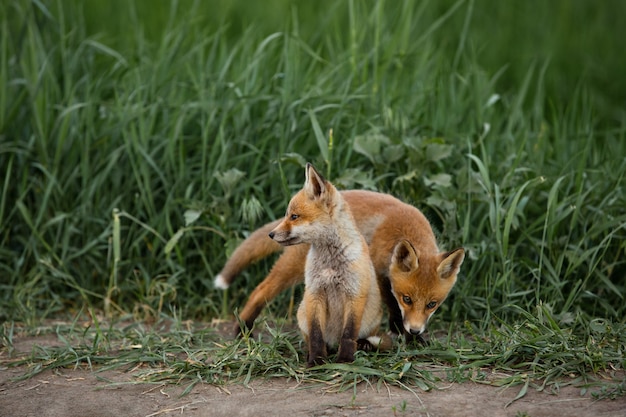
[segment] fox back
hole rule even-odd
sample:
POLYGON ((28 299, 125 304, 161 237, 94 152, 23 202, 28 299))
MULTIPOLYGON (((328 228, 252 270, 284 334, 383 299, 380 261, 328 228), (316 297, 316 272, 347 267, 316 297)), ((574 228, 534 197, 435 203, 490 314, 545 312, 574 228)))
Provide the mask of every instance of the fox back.
MULTIPOLYGON (((408 339, 420 341, 428 320, 444 301, 455 284, 465 256, 464 248, 460 248, 447 252, 440 250, 429 222, 420 210, 388 194, 362 190, 341 191, 344 202, 349 208, 358 229, 367 242, 370 256, 377 274, 380 294, 389 311, 389 326, 392 333, 405 335, 408 339)), ((324 233, 326 225, 331 222, 330 215, 316 205, 307 205, 303 191, 294 201, 294 207, 303 206, 300 217, 287 216, 284 220, 268 223, 256 231, 238 247, 215 280, 216 287, 227 288, 241 271, 253 262, 281 250, 291 242, 303 241, 324 233), (276 241, 267 239, 267 235, 274 228, 285 242, 282 246, 276 241), (305 232, 299 226, 312 222, 318 223, 305 232)), ((309 251, 309 244, 286 247, 264 281, 256 287, 239 315, 246 328, 250 329, 263 307, 279 293, 305 279, 305 260, 309 251)), ((234 331, 238 333, 242 329, 236 324, 234 331)))

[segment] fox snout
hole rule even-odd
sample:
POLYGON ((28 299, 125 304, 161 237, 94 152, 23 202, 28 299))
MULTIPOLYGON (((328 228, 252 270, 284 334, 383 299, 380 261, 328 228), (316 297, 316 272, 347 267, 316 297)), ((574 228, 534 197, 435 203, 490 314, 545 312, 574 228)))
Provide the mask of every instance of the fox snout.
POLYGON ((279 243, 289 238, 289 232, 280 231, 272 230, 268 235, 269 237, 279 243))
POLYGON ((268 235, 269 237, 279 244, 283 246, 289 246, 297 244, 302 243, 298 237, 293 235, 290 231, 286 230, 279 230, 278 228, 271 231, 268 235))
POLYGON ((282 243, 285 239, 284 233, 278 233, 274 230, 272 230, 268 235, 271 239, 276 241, 277 243, 282 244, 282 243))
POLYGON ((410 334, 415 335, 419 335, 423 334, 425 330, 425 326, 424 326, 420 328, 414 328, 408 327, 406 328, 410 334))
POLYGON ((403 326, 406 332, 414 336, 420 336, 426 332, 427 324, 432 314, 428 315, 424 314, 420 314, 414 311, 405 309, 401 310, 403 315, 403 326))

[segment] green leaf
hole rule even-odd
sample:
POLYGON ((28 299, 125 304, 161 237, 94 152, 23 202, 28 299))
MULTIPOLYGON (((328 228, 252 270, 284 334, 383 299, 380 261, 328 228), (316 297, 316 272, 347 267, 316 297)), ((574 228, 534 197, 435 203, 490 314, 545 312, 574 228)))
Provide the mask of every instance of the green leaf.
POLYGON ((169 255, 175 246, 183 235, 187 229, 185 228, 180 228, 172 237, 168 242, 167 242, 164 250, 166 255, 169 255))
POLYGON ((426 150, 426 159, 429 161, 438 161, 444 159, 448 157, 452 154, 452 146, 445 144, 432 143, 427 145, 426 150))
POLYGON ((389 146, 385 146, 382 152, 383 159, 385 163, 393 163, 398 161, 406 155, 406 148, 402 145, 391 145, 389 146))
POLYGON ((245 175, 245 173, 235 168, 232 168, 227 171, 223 172, 219 172, 215 173, 215 176, 222 186, 225 192, 229 193, 234 187, 245 175))
POLYGON ((197 210, 189 209, 184 212, 185 224, 185 226, 188 226, 192 224, 201 216, 202 212, 202 211, 197 210))
POLYGON ((356 136, 354 140, 353 149, 357 152, 367 157, 373 163, 381 162, 381 148, 390 144, 390 140, 387 136, 377 133, 368 134, 356 136))
POLYGON ((309 118, 310 118, 314 133, 315 138, 318 145, 318 148, 324 160, 324 161, 328 162, 329 154, 329 150, 328 141, 323 133, 319 123, 315 114, 312 110, 308 110, 309 118))
POLYGON ((360 169, 345 169, 341 177, 333 179, 333 182, 338 188, 343 189, 359 188, 372 190, 376 190, 376 183, 371 177, 370 172, 360 169))
POLYGON ((450 187, 452 184, 452 176, 448 174, 442 174, 437 174, 433 176, 424 178, 424 182, 426 186, 431 187, 435 186, 442 187, 450 187))
POLYGON ((307 160, 301 155, 297 153, 285 153, 280 157, 280 161, 283 162, 291 163, 299 166, 303 168, 306 166, 307 160))
POLYGON ((418 173, 415 169, 405 174, 399 176, 394 179, 393 184, 395 187, 397 183, 407 182, 411 182, 417 179, 418 177, 418 173))

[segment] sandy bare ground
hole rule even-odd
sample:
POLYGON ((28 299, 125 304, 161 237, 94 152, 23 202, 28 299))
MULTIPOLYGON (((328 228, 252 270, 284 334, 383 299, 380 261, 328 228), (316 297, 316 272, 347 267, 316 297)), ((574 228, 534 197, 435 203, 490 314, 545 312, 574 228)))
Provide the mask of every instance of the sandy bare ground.
MULTIPOLYGON (((441 383, 439 389, 425 392, 416 388, 412 391, 393 386, 376 386, 361 384, 356 391, 337 392, 322 384, 300 384, 296 381, 279 378, 256 380, 247 386, 237 383, 220 386, 198 384, 186 395, 182 395, 190 381, 185 380, 180 385, 139 383, 132 372, 79 368, 67 368, 43 372, 30 379, 19 381, 18 377, 26 372, 25 368, 7 366, 11 361, 5 348, 0 346, 0 417, 83 417, 88 416, 101 417, 204 416, 402 416, 517 416, 542 417, 591 416, 626 417, 626 397, 622 396, 614 400, 595 400, 590 393, 595 389, 587 390, 583 395, 581 389, 569 386, 561 388, 558 393, 540 392, 530 387, 523 398, 513 401, 520 391, 520 386, 505 389, 476 383, 449 384, 441 383)), ((56 343, 50 336, 30 337, 14 339, 14 348, 26 353, 35 345, 48 345, 56 343)))
POLYGON ((416 390, 415 393, 396 387, 360 386, 357 392, 329 392, 319 385, 302 385, 283 379, 255 382, 246 387, 237 383, 221 387, 197 384, 190 393, 181 397, 184 387, 179 385, 137 384, 129 374, 111 371, 96 373, 86 370, 63 370, 56 372, 44 372, 29 380, 14 383, 8 379, 21 373, 19 369, 4 369, 0 381, 0 415, 16 417, 38 416, 42 417, 127 416, 131 417, 168 416, 354 416, 358 415, 377 416, 409 415, 414 416, 589 416, 626 416, 626 398, 596 401, 588 395, 580 396, 580 389, 568 387, 553 395, 532 390, 523 398, 507 406, 517 395, 519 388, 503 389, 472 383, 454 384, 429 392, 416 390))

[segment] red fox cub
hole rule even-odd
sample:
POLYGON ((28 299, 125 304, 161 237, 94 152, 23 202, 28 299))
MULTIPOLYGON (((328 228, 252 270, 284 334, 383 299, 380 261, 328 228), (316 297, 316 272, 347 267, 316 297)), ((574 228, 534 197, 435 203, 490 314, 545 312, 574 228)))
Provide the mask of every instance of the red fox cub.
POLYGON ((290 200, 284 220, 268 234, 274 241, 284 246, 310 244, 304 268, 305 292, 297 314, 299 326, 308 346, 308 367, 320 364, 327 357, 327 347, 338 347, 337 362, 353 362, 358 340, 376 336, 382 317, 382 303, 374 269, 369 254, 368 245, 356 226, 348 205, 333 185, 322 177, 311 164, 306 164, 306 180, 303 188, 290 200))
MULTIPOLYGON (((428 320, 445 299, 454 285, 465 255, 464 248, 459 248, 449 252, 440 252, 434 234, 428 221, 419 210, 389 195, 368 191, 352 190, 340 192, 351 211, 357 227, 366 240, 377 277, 381 295, 388 309, 390 330, 397 334, 403 334, 409 339, 421 340, 419 335, 424 332, 428 320)), ((282 291, 304 280, 305 260, 308 250, 308 245, 287 246, 266 278, 254 289, 239 316, 245 328, 251 329, 264 306, 282 291)), ((215 287, 226 289, 240 272, 252 263, 284 249, 276 242, 266 237, 282 220, 278 220, 261 227, 250 235, 235 251, 215 279, 215 287)), ((242 331, 237 324, 236 332, 242 331)))

